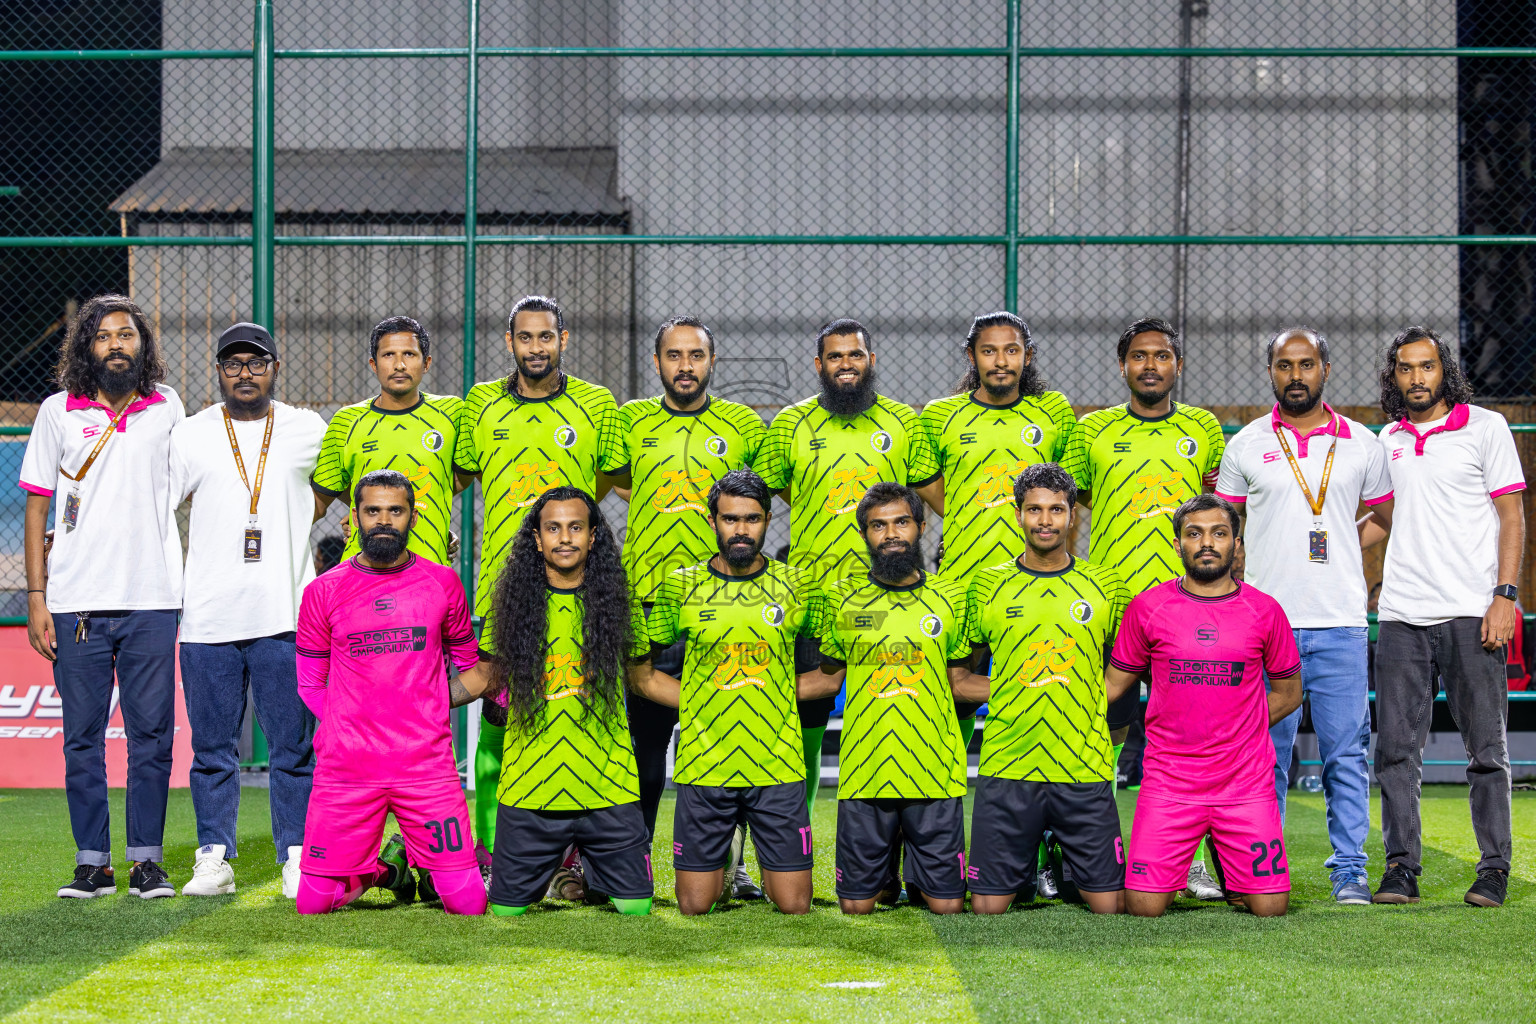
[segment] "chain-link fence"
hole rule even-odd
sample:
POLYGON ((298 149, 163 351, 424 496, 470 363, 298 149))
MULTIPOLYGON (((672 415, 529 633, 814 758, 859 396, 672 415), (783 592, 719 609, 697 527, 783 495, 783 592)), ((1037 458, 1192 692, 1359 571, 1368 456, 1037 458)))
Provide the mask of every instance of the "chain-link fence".
MULTIPOLYGON (((973 315, 1008 306, 1032 323, 1048 379, 1080 409, 1124 400, 1113 340, 1132 318, 1159 314, 1180 323, 1189 342, 1181 399, 1227 409, 1233 423, 1270 398, 1258 351, 1276 326, 1304 320, 1333 338, 1332 402, 1372 406, 1381 347, 1403 325, 1422 322, 1455 339, 1482 398, 1520 403, 1531 393, 1536 282, 1532 165, 1536 15, 1513 0, 1367 0, 1347 5, 1128 0, 1065 7, 1027 0, 722 3, 717 0, 431 0, 384 6, 359 0, 122 0, 111 5, 17 0, 0 24, 0 465, 14 476, 36 404, 48 394, 62 328, 81 299, 124 290, 150 311, 189 412, 216 399, 210 342, 232 320, 268 321, 287 353, 280 397, 326 414, 377 392, 364 349, 371 324, 399 312, 422 319, 435 338, 428 390, 452 393, 509 369, 502 334, 510 301, 532 290, 559 296, 572 314, 571 370, 630 398, 658 391, 649 359, 653 325, 679 312, 703 316, 720 338, 716 390, 771 414, 814 390, 813 333, 828 318, 854 315, 872 328, 883 391, 915 406, 952 391, 963 367, 962 338, 973 315)), ((22 612, 21 491, 0 502, 0 617, 22 612)))

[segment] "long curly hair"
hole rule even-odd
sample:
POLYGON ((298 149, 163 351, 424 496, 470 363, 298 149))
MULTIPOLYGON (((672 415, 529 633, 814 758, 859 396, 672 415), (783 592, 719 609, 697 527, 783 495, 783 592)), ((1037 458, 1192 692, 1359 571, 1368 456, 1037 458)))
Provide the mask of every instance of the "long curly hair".
MULTIPOLYGON (((1027 352, 1038 354, 1038 347, 1026 322, 1014 314, 1002 310, 974 318, 966 339, 966 350, 974 355, 976 342, 981 331, 990 327, 1005 326, 1014 328, 1027 352)), ((1020 396, 1035 397, 1045 393, 1049 383, 1033 359, 1021 368, 1019 379, 1020 396)), ((973 393, 983 385, 974 361, 968 359, 966 370, 956 387, 955 394, 973 393)))
POLYGON ((1440 396, 1450 405, 1469 403, 1474 395, 1473 387, 1467 378, 1459 361, 1446 343, 1427 327, 1411 326, 1399 333, 1387 347, 1380 375, 1380 405, 1388 423, 1400 421, 1408 416, 1407 401, 1397 383, 1395 373, 1396 356, 1403 345, 1426 340, 1435 344, 1442 369, 1443 376, 1440 396))
POLYGON ((140 367, 135 389, 139 395, 146 397, 153 393, 156 385, 165 379, 166 371, 154 331, 140 307, 127 297, 119 294, 104 294, 93 297, 82 304, 68 328, 55 372, 58 383, 69 394, 93 397, 98 387, 92 345, 102 320, 112 313, 123 312, 130 316, 140 336, 140 367))
POLYGON ((591 540, 583 582, 576 593, 583 607, 581 647, 584 684, 579 698, 583 715, 594 714, 607 721, 624 714, 624 697, 632 635, 630 596, 618 544, 593 498, 576 487, 558 486, 542 494, 529 509, 516 534, 493 595, 493 639, 497 660, 506 674, 510 722, 527 732, 536 726, 546 706, 547 602, 545 561, 537 540, 543 510, 550 502, 579 500, 586 504, 591 540))

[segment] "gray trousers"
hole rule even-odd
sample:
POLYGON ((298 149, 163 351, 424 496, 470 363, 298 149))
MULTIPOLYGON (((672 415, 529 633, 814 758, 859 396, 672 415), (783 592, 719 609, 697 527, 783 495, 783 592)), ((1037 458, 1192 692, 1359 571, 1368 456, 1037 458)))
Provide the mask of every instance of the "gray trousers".
POLYGON ((1415 626, 1393 621, 1381 621, 1376 658, 1377 742, 1375 769, 1381 790, 1383 835, 1387 864, 1399 863, 1417 875, 1422 871, 1420 802, 1422 775, 1422 750, 1428 735, 1439 679, 1443 679, 1449 708, 1463 741, 1468 760, 1467 773, 1472 827, 1482 855, 1477 870, 1510 870, 1512 844, 1511 776, 1505 728, 1508 704, 1504 650, 1485 651, 1480 643, 1481 618, 1463 617, 1430 626, 1415 626))

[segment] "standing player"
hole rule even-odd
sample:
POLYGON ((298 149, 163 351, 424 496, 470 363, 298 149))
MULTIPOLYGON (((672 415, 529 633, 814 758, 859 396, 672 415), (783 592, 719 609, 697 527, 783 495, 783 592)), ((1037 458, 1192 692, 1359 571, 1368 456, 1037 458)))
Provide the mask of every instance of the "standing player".
MULTIPOLYGON (((1224 446, 1220 424, 1208 410, 1174 404, 1170 396, 1183 367, 1183 342, 1172 325, 1154 317, 1133 322, 1118 339, 1117 360, 1130 394, 1127 404, 1098 410, 1083 417, 1069 444, 1062 464, 1078 482, 1080 504, 1091 507, 1089 562, 1117 568, 1131 596, 1180 575, 1178 548, 1168 527, 1169 517, 1184 501, 1214 486, 1224 446)), ((1120 748, 1139 708, 1139 693, 1134 687, 1110 705, 1107 717, 1118 763, 1120 748)), ((1220 892, 1199 861, 1193 863, 1189 889, 1203 898, 1220 898, 1220 892)))
POLYGON ((1005 913, 1017 895, 1034 891, 1038 847, 1047 829, 1055 835, 1076 887, 1095 913, 1123 913, 1124 857, 1115 792, 1115 764, 1105 717, 1104 654, 1115 633, 1129 597, 1115 570, 1077 561, 1066 547, 1077 491, 1071 476, 1054 463, 1030 465, 1019 476, 1013 491, 1026 546, 1021 557, 975 573, 967 595, 973 653, 992 660, 991 685, 955 686, 956 694, 990 702, 973 813, 968 879, 975 913, 1005 913))
MULTIPOLYGON (((969 368, 957 394, 925 405, 920 420, 930 437, 943 478, 938 511, 945 518, 940 573, 966 586, 978 570, 1010 559, 1022 543, 1013 500, 1014 481, 1027 466, 1060 460, 1077 425, 1070 406, 1062 393, 1046 390, 1046 381, 1036 365, 1037 347, 1025 322, 1010 312, 996 312, 975 318, 965 340, 969 368)), ((956 702, 964 742, 969 747, 979 703, 956 702)))
POLYGON ((640 809, 635 762, 624 709, 625 681, 663 703, 677 702, 676 680, 664 695, 651 686, 644 621, 627 588, 616 542, 592 497, 583 489, 561 485, 536 498, 511 542, 511 553, 495 587, 490 651, 507 677, 508 711, 497 807, 499 841, 494 846, 490 900, 493 914, 520 915, 541 898, 571 843, 579 846, 592 888, 610 896, 621 914, 649 914, 653 892, 649 835, 640 809))
POLYGON ((1393 423, 1379 435, 1396 497, 1379 607, 1380 627, 1376 661, 1378 736, 1375 768, 1381 788, 1382 830, 1387 866, 1372 902, 1417 903, 1422 866, 1420 803, 1423 747, 1430 725, 1430 710, 1441 680, 1467 755, 1471 821, 1480 853, 1475 881, 1463 897, 1467 904, 1498 907, 1505 901, 1512 851, 1511 773, 1506 732, 1508 705, 1505 647, 1522 627, 1516 590, 1525 549, 1524 476, 1512 434, 1499 412, 1470 405, 1473 391, 1449 347, 1425 327, 1409 327, 1389 346, 1380 376, 1382 410, 1393 423))
POLYGON ((966 759, 954 710, 954 685, 979 684, 968 669, 970 649, 964 590, 957 583, 922 571, 920 541, 925 526, 922 502, 914 489, 884 481, 869 488, 855 510, 871 562, 870 570, 830 585, 822 634, 822 687, 802 686, 803 693, 836 692, 846 668, 848 689, 840 754, 837 839, 837 893, 844 913, 869 914, 882 894, 894 887, 893 856, 904 842, 908 893, 936 913, 960 913, 965 890, 963 796, 966 790, 966 759))
MULTIPOLYGON (((773 420, 757 468, 770 490, 781 491, 790 507, 791 543, 788 563, 819 580, 830 581, 865 572, 869 556, 854 514, 867 489, 881 481, 913 487, 937 512, 943 509, 943 482, 933 452, 932 443, 913 409, 876 393, 875 358, 868 330, 856 320, 841 319, 825 324, 818 333, 815 366, 821 383, 819 394, 783 409, 773 420)), ((836 694, 817 701, 802 701, 800 709, 808 802, 813 802, 819 785, 822 741, 836 694)))
MULTIPOLYGON (((1304 687, 1323 762, 1322 778, 1332 855, 1327 860, 1334 898, 1342 904, 1370 904, 1364 845, 1369 831, 1369 781, 1366 758, 1370 729, 1365 579, 1355 513, 1362 501, 1389 523, 1394 496, 1381 446, 1365 427, 1336 413, 1321 398, 1330 367, 1327 338, 1307 327, 1281 330, 1268 343, 1267 364, 1276 403, 1271 413, 1247 425, 1227 446, 1215 492, 1246 512, 1246 580, 1279 601, 1293 627, 1302 658, 1304 687)), ((1276 790, 1283 822, 1291 756, 1301 713, 1299 709, 1270 732, 1276 748, 1276 790)))
POLYGON ((1231 577, 1239 526, 1237 509, 1213 494, 1200 494, 1179 506, 1172 521, 1186 575, 1154 587, 1131 599, 1117 636, 1105 680, 1110 701, 1131 690, 1149 670, 1152 682, 1146 720, 1145 769, 1133 823, 1126 880, 1126 909, 1135 916, 1159 917, 1185 887, 1193 854, 1208 832, 1220 856, 1227 890, 1256 916, 1279 916, 1287 911, 1290 880, 1274 783, 1274 749, 1267 730, 1301 705, 1300 656, 1286 615, 1276 600, 1231 577))
MULTIPOLYGON (((717 549, 704 498, 725 472, 749 466, 756 459, 766 428, 752 408, 709 395, 716 345, 710 328, 693 317, 675 317, 657 329, 653 362, 663 387, 663 395, 629 402, 619 409, 624 462, 629 466, 629 485, 615 488, 629 503, 623 558, 630 586, 649 614, 663 580, 672 571, 707 560, 717 549)), ((665 785, 666 755, 678 717, 677 711, 630 692, 627 701, 630 727, 636 750, 641 803, 649 833, 654 834, 657 811, 665 785)), ((654 655, 656 669, 674 677, 683 673, 682 646, 654 655)), ((738 869, 733 884, 739 896, 761 896, 743 869, 738 869)))
MULTIPOLYGON (((453 460, 456 473, 481 480, 483 509, 480 568, 476 589, 475 612, 483 618, 482 636, 492 633, 493 596, 498 576, 526 512, 542 494, 556 486, 575 486, 599 500, 611 484, 604 474, 623 471, 616 404, 608 389, 567 375, 559 368, 569 339, 561 306, 552 299, 537 295, 520 298, 511 309, 505 338, 516 367, 507 378, 475 384, 460 409, 453 460)), ((497 805, 490 798, 499 778, 505 721, 497 705, 486 701, 478 748, 475 754, 476 828, 483 868, 494 840, 497 805)))
MULTIPOLYGON (((412 485, 419 519, 410 534, 411 550, 439 564, 448 565, 452 500, 456 488, 453 465, 458 413, 463 402, 458 397, 426 394, 419 387, 432 362, 429 333, 418 321, 406 316, 391 316, 375 326, 370 334, 368 367, 379 380, 380 392, 371 400, 340 408, 330 420, 310 484, 324 506, 351 494, 357 480, 373 470, 392 469, 403 473, 412 485)), ((360 550, 360 539, 355 532, 349 536, 343 557, 350 557, 360 550)))
POLYGON ((454 571, 408 551, 409 533, 417 521, 412 483, 396 470, 378 470, 362 476, 353 495, 354 527, 362 552, 309 584, 302 597, 297 637, 299 693, 319 722, 314 742, 316 765, 306 824, 297 907, 301 914, 328 913, 353 901, 370 887, 385 887, 406 901, 417 891, 405 857, 420 872, 423 890, 437 894, 450 914, 483 914, 487 900, 476 862, 466 803, 456 769, 449 715, 451 689, 455 705, 473 699, 461 682, 450 684, 444 674, 445 654, 463 674, 476 669, 479 659, 463 588, 454 571), (376 854, 388 813, 394 813, 404 835, 376 854))
POLYGON ((687 638, 687 656, 681 679, 681 734, 673 771, 678 793, 674 827, 675 883, 680 913, 705 914, 721 896, 727 858, 739 817, 745 816, 756 845, 767 895, 784 913, 805 914, 811 906, 812 831, 804 794, 804 767, 796 702, 796 639, 817 636, 821 599, 815 583, 803 572, 763 557, 761 550, 771 517, 771 493, 752 470, 732 470, 715 483, 708 495, 711 527, 716 536, 717 554, 699 564, 671 572, 662 584, 648 625, 654 652, 687 638))

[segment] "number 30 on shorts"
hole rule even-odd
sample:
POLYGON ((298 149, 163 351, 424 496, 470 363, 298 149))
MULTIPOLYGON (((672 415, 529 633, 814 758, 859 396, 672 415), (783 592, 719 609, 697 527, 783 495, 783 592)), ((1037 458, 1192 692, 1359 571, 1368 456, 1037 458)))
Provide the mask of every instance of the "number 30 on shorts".
POLYGON ((1255 877, 1287 875, 1287 867, 1283 858, 1283 842, 1276 838, 1267 844, 1261 841, 1250 844, 1250 850, 1254 855, 1252 866, 1252 873, 1255 877), (1264 864, 1267 857, 1269 861, 1268 865, 1264 864))
POLYGON ((449 817, 441 821, 433 820, 425 822, 423 827, 432 833, 432 842, 428 849, 429 853, 440 853, 444 851, 459 852, 463 846, 461 826, 456 817, 449 817))

